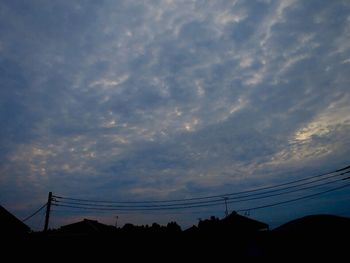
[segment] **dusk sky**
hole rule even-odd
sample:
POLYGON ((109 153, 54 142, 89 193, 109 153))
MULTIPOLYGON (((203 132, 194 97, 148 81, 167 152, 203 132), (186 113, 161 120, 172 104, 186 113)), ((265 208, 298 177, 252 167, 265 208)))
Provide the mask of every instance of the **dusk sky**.
MULTIPOLYGON (((257 1, 221 0, 182 0, 40 1, 1 0, 0 8, 0 204, 21 219, 31 214, 46 202, 49 190, 60 196, 98 200, 131 201, 181 199, 223 194, 279 184, 338 169, 350 165, 350 1, 332 1, 264 0, 257 1)), ((118 223, 150 224, 154 222, 164 223, 175 220, 184 227, 196 224, 199 217, 224 216, 225 206, 174 211, 112 212, 77 211, 72 208, 53 207, 50 226, 55 227, 89 217, 112 225, 118 215, 118 223)), ((350 187, 311 199, 250 212, 251 217, 275 226, 306 214, 323 213, 350 216, 350 187)), ((302 196, 310 191, 263 201, 229 204, 230 211, 302 196)), ((32 229, 42 229, 43 212, 26 222, 32 229)))

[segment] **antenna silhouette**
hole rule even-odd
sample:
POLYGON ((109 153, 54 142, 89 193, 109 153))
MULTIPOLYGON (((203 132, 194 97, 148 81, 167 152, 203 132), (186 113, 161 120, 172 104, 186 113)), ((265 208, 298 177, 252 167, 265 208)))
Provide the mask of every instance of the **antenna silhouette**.
POLYGON ((225 209, 226 207, 225 211, 225 215, 227 218, 228 214, 228 210, 227 203, 228 197, 223 197, 225 202, 225 209))
POLYGON ((119 217, 117 216, 115 216, 116 219, 115 224, 115 228, 117 228, 117 222, 119 217))

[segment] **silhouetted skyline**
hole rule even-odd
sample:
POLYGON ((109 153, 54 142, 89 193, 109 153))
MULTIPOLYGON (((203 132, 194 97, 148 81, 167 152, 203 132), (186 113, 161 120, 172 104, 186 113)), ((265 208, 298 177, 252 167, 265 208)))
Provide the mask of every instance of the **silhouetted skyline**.
POLYGON ((129 258, 142 253, 146 253, 143 258, 149 255, 153 258, 170 253, 180 257, 185 256, 196 256, 196 258, 203 258, 228 250, 237 257, 272 258, 310 256, 331 256, 335 258, 344 258, 347 252, 345 239, 350 233, 350 218, 328 215, 317 215, 307 216, 290 221, 277 228, 270 230, 268 224, 256 220, 233 212, 222 218, 212 217, 199 220, 198 224, 184 230, 174 221, 161 225, 155 222, 150 225, 134 225, 129 223, 119 228, 101 223, 96 220, 86 219, 42 232, 29 232, 27 227, 2 207, 0 211, 0 224, 2 231, 1 240, 3 248, 16 249, 26 253, 26 256, 37 255, 38 248, 53 253, 59 251, 59 256, 64 256, 84 258, 94 255, 105 256, 126 254, 129 258))

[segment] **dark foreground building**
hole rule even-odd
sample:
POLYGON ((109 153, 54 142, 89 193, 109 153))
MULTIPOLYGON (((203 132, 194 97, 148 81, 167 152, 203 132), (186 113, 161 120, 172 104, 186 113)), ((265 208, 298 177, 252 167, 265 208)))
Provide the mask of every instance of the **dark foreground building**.
POLYGON ((16 217, 8 211, 2 206, 0 204, 0 232, 1 236, 12 237, 21 237, 26 235, 30 232, 30 228, 16 217))

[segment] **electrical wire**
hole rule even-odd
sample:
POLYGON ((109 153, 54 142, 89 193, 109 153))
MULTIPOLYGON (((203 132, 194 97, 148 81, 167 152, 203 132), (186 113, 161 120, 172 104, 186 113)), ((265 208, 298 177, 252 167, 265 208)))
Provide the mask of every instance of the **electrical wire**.
POLYGON ((44 204, 44 205, 34 212, 34 213, 22 220, 22 222, 24 222, 28 220, 32 217, 38 213, 45 207, 46 207, 47 203, 44 204))
POLYGON ((47 212, 43 210, 40 217, 40 220, 37 225, 37 229, 40 229, 43 223, 46 213, 47 212))
MULTIPOLYGON (((306 189, 309 189, 332 183, 333 183, 339 180, 328 181, 328 182, 322 184, 312 185, 308 187, 300 188, 300 186, 308 185, 317 183, 321 181, 332 179, 341 175, 346 174, 344 173, 340 174, 337 174, 325 177, 318 178, 311 181, 302 182, 294 185, 285 186, 281 188, 274 189, 261 192, 256 192, 241 196, 233 196, 229 197, 225 196, 225 198, 230 199, 234 199, 243 201, 260 199, 261 198, 266 198, 272 196, 276 196, 290 193, 306 189), (295 189, 292 191, 285 191, 290 189, 295 189), (250 197, 256 197, 254 198, 248 198, 250 197), (275 193, 277 194, 270 194, 275 193)), ((81 201, 77 201, 69 199, 58 199, 54 198, 53 201, 60 203, 72 205, 76 205, 98 207, 115 207, 119 208, 128 207, 132 208, 151 207, 166 207, 186 205, 191 205, 209 203, 222 203, 222 197, 217 199, 189 202, 177 203, 163 204, 159 204, 157 201, 155 204, 147 205, 142 205, 140 204, 134 206, 135 202, 130 205, 106 205, 106 203, 93 202, 81 201)))
MULTIPOLYGON (((325 173, 312 176, 279 184, 259 188, 255 189, 223 194, 201 197, 187 198, 181 199, 161 200, 149 201, 151 200, 145 201, 113 201, 101 200, 83 199, 66 197, 62 196, 58 196, 54 195, 53 197, 58 199, 62 199, 74 201, 87 202, 99 203, 132 204, 155 203, 162 203, 181 202, 185 202, 195 200, 201 200, 217 198, 223 198, 236 195, 247 193, 251 193, 280 187, 297 183, 328 175, 344 171, 350 168, 350 165, 342 168, 332 171, 325 173)), ((334 176, 340 176, 349 172, 348 171, 343 173, 334 176)))
MULTIPOLYGON (((215 199, 217 200, 200 201, 188 203, 184 203, 155 205, 110 205, 91 203, 85 203, 66 201, 55 201, 59 203, 71 205, 78 205, 86 207, 96 207, 119 208, 147 208, 168 207, 172 207, 192 205, 202 204, 217 203, 222 203, 224 199, 215 199)), ((304 190, 311 189, 331 184, 342 181, 341 179, 330 181, 315 185, 304 187, 283 192, 271 194, 268 193, 278 192, 276 190, 262 193, 258 195, 264 194, 263 196, 259 196, 252 194, 239 197, 227 197, 226 201, 227 200, 236 200, 233 202, 239 202, 255 200, 260 199, 292 193, 304 190)), ((284 188, 283 190, 294 188, 294 186, 292 187, 284 188)), ((304 183, 296 186, 299 186, 297 187, 308 184, 304 183)), ((320 180, 311 183, 322 181, 320 180)), ((278 191, 282 191, 279 188, 278 191)), ((328 179, 330 178, 325 178, 328 179)))
MULTIPOLYGON (((86 207, 79 205, 52 204, 55 206, 65 207, 72 208, 89 210, 108 211, 136 211, 159 210, 182 209, 191 208, 206 207, 220 205, 216 203, 214 204, 203 204, 183 206, 171 207, 158 207, 148 208, 150 207, 134 208, 126 207, 116 208, 94 207, 96 208, 90 207, 86 207)), ((237 210, 240 211, 255 210, 269 207, 301 200, 314 197, 323 194, 338 190, 346 187, 350 186, 350 183, 344 185, 333 188, 323 191, 317 193, 311 194, 297 198, 291 199, 284 201, 279 202, 255 207, 248 208, 237 210)), ((227 204, 235 202, 238 202, 233 200, 234 201, 227 201, 227 204)), ((223 202, 220 203, 223 204, 223 202)))
POLYGON ((245 208, 247 209, 240 209, 236 211, 238 212, 254 210, 271 207, 284 204, 301 200, 306 199, 310 199, 317 196, 328 193, 334 191, 342 189, 347 187, 350 186, 350 183, 345 185, 333 188, 330 189, 322 192, 320 192, 313 194, 308 195, 297 198, 279 202, 274 203, 266 205, 259 206, 255 207, 245 208))

